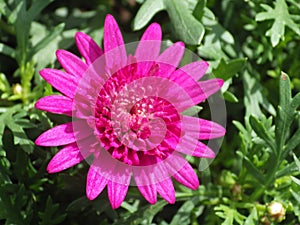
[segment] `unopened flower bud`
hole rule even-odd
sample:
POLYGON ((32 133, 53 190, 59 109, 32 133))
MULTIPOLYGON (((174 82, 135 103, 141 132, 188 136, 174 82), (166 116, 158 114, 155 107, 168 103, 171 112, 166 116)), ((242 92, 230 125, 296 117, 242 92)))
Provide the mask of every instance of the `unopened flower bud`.
POLYGON ((269 204, 267 208, 268 213, 272 220, 277 221, 275 222, 280 222, 284 220, 285 218, 285 214, 286 212, 284 206, 279 202, 273 202, 269 204))
POLYGON ((17 83, 18 84, 13 85, 12 90, 14 95, 21 95, 22 93, 22 86, 21 85, 17 83))

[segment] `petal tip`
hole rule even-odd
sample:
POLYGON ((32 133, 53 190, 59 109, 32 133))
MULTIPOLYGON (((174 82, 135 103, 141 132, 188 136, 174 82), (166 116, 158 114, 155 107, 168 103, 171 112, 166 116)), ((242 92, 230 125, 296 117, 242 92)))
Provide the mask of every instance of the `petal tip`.
POLYGON ((104 24, 111 23, 117 23, 115 19, 111 14, 107 14, 105 18, 105 20, 104 24))
POLYGON ((183 48, 185 47, 185 44, 183 42, 179 41, 180 42, 177 42, 173 45, 179 46, 183 48))
POLYGON ((217 81, 220 88, 223 86, 224 82, 224 80, 219 78, 218 77, 217 81))

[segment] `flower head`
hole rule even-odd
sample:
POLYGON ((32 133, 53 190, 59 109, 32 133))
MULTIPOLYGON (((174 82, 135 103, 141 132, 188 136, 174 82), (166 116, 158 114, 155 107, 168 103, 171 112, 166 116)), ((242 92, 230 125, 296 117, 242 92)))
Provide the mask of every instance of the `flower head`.
POLYGON ((200 141, 221 137, 225 132, 224 128, 216 123, 206 120, 182 115, 183 111, 203 101, 220 89, 223 83, 221 79, 212 79, 205 81, 197 82, 205 73, 208 67, 207 63, 203 61, 196 61, 177 69, 184 52, 184 44, 180 42, 174 44, 161 53, 161 27, 155 23, 148 27, 137 46, 134 55, 128 55, 119 27, 111 15, 107 15, 104 27, 104 51, 86 34, 78 32, 75 37, 77 46, 85 62, 71 53, 63 50, 57 50, 57 58, 65 71, 53 69, 43 69, 40 73, 43 78, 64 95, 45 96, 36 103, 36 108, 50 112, 72 116, 73 121, 53 128, 40 135, 36 141, 37 146, 64 146, 52 159, 47 167, 48 173, 55 173, 71 167, 88 158, 92 160, 87 177, 86 194, 89 199, 95 199, 107 185, 108 196, 113 208, 118 208, 124 200, 129 186, 133 180, 144 198, 152 204, 156 202, 158 192, 169 203, 175 203, 175 192, 171 177, 191 189, 197 189, 199 185, 198 177, 191 166, 182 155, 184 154, 212 159, 216 153, 200 141))

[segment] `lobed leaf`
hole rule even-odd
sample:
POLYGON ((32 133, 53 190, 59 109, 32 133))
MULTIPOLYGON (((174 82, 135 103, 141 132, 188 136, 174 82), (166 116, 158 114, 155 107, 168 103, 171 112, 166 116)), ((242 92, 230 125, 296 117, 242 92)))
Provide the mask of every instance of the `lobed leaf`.
POLYGON ((172 23, 175 32, 179 39, 186 43, 186 44, 193 45, 199 45, 201 42, 205 32, 204 26, 194 17, 188 9, 186 5, 180 0, 164 0, 164 3, 167 11, 172 23))

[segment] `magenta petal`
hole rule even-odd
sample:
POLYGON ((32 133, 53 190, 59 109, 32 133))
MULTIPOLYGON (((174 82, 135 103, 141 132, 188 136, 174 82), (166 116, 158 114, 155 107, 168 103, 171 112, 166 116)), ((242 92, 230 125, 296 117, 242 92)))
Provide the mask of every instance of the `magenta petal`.
POLYGON ((150 204, 155 204, 157 200, 157 196, 156 185, 146 185, 142 186, 138 186, 138 188, 140 192, 144 197, 150 204))
POLYGON ((170 166, 169 169, 170 173, 174 175, 172 176, 180 183, 191 189, 196 190, 199 186, 199 181, 197 176, 193 169, 190 165, 185 159, 178 155, 179 156, 173 157, 173 160, 169 161, 170 166), (176 167, 179 165, 183 166, 182 167, 179 171, 176 167), (174 168, 175 166, 175 171, 173 170, 174 168))
POLYGON ((161 45, 162 33, 160 25, 156 23, 152 23, 147 29, 144 33, 137 47, 135 54, 137 61, 147 61, 154 60, 158 57, 160 50, 161 45))
POLYGON ((73 54, 67 51, 63 50, 57 50, 56 53, 58 60, 66 72, 73 75, 78 78, 81 78, 87 69, 88 67, 82 60, 73 54))
POLYGON ((121 32, 116 21, 115 20, 113 16, 108 14, 105 19, 104 28, 104 38, 103 36, 104 42, 104 50, 106 54, 106 63, 108 68, 111 68, 116 65, 119 66, 124 66, 127 60, 126 50, 124 44, 124 43, 121 32), (110 52, 109 53, 110 50, 114 50, 110 52))
POLYGON ((95 60, 103 54, 103 51, 91 37, 82 32, 77 32, 75 36, 76 44, 78 48, 78 49, 88 65, 92 64, 95 60))
POLYGON ((50 173, 54 173, 59 172, 63 170, 67 169, 79 163, 84 159, 80 152, 76 143, 73 143, 68 145, 62 149, 52 158, 47 167, 47 171, 50 173))
MULTIPOLYGON (((108 184, 108 195, 112 208, 114 209, 118 208, 121 205, 125 198, 128 190, 129 183, 129 181, 128 184, 122 184, 117 182, 109 181, 108 184)), ((128 176, 128 180, 130 179, 130 176, 128 176)))
POLYGON ((166 179, 156 184, 157 191, 168 203, 173 204, 174 204, 176 200, 174 187, 171 179, 169 178, 166 179))
POLYGON ((39 72, 42 77, 50 84, 59 91, 65 95, 71 98, 73 98, 77 88, 78 82, 78 80, 76 78, 69 74, 59 70, 53 69, 44 69, 39 72))
POLYGON ((134 174, 134 178, 137 186, 139 190, 144 197, 149 203, 154 204, 156 203, 157 197, 156 185, 154 184, 156 183, 155 179, 151 178, 152 171, 150 169, 142 168, 144 169, 139 168, 133 170, 134 174))
POLYGON ((196 61, 198 62, 193 62, 182 67, 180 69, 189 75, 196 81, 197 81, 202 78, 205 74, 209 66, 209 64, 205 61, 196 61))
POLYGON ((64 114, 70 116, 72 116, 72 105, 73 103, 71 99, 67 97, 58 95, 53 95, 51 96, 46 96, 38 100, 35 105, 35 108, 49 112, 59 114, 64 114))
POLYGON ((178 66, 181 60, 184 53, 184 45, 182 42, 178 42, 169 47, 158 57, 157 61, 163 63, 171 65, 175 68, 178 66))
POLYGON ((85 138, 91 134, 84 128, 85 125, 86 127, 86 122, 82 120, 78 120, 80 121, 76 121, 63 124, 57 126, 43 133, 36 139, 35 144, 41 146, 60 146, 76 142, 76 140, 73 129, 73 125, 75 125, 76 129, 83 127, 85 133, 83 134, 81 138, 85 138))
POLYGON ((206 99, 210 96, 215 93, 223 86, 224 82, 222 79, 211 79, 209 80, 198 82, 200 89, 201 87, 202 92, 198 97, 194 97, 194 101, 199 103, 206 99))
POLYGON ((102 167, 94 164, 92 164, 89 169, 87 177, 86 194, 88 198, 88 199, 92 200, 96 198, 103 190, 107 184, 108 182, 107 178, 103 177, 100 171, 102 167))
POLYGON ((201 140, 207 140, 221 137, 225 135, 226 130, 220 125, 214 122, 194 117, 187 116, 183 116, 184 129, 188 134, 189 135, 193 137, 196 137, 201 140))
POLYGON ((187 134, 182 137, 181 142, 176 148, 176 151, 189 155, 202 158, 214 158, 215 156, 215 155, 214 151, 204 144, 196 139, 195 139, 187 134))

